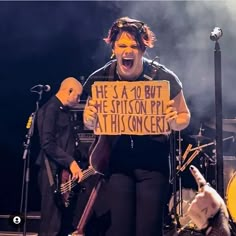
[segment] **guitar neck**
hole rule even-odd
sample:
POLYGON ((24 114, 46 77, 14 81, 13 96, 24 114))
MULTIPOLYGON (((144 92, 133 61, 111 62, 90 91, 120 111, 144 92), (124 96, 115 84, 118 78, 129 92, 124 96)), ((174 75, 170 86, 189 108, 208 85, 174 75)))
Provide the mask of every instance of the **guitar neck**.
POLYGON ((83 213, 77 226, 77 230, 76 231, 79 235, 83 235, 85 226, 90 215, 92 211, 93 206, 98 194, 99 190, 101 186, 102 182, 101 178, 99 178, 96 183, 91 192, 89 198, 85 207, 83 213))
POLYGON ((63 194, 69 191, 76 186, 81 182, 85 180, 92 175, 96 174, 96 171, 94 169, 90 168, 89 168, 85 170, 84 169, 81 179, 77 180, 73 180, 71 179, 64 183, 60 185, 60 190, 61 194, 63 194))
POLYGON ((85 180, 92 175, 93 175, 97 172, 93 169, 91 168, 89 168, 87 169, 82 172, 83 174, 80 180, 78 181, 81 182, 85 180))

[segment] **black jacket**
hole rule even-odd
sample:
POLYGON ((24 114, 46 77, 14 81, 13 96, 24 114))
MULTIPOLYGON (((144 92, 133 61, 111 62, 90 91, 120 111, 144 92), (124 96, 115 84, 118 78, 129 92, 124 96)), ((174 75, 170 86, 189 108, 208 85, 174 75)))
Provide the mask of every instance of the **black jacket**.
POLYGON ((45 155, 53 165, 51 165, 53 169, 60 167, 64 168, 68 168, 71 163, 74 159, 73 156, 75 149, 75 143, 74 138, 73 131, 70 120, 70 115, 68 110, 60 101, 55 95, 49 101, 40 108, 37 114, 37 122, 38 130, 40 141, 41 150, 36 162, 37 164, 42 165, 45 155))

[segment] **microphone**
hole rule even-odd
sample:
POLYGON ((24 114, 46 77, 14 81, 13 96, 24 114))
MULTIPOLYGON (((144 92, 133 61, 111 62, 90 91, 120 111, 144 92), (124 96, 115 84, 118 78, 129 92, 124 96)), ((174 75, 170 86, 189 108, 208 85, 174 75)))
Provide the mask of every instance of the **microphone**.
POLYGON ((44 91, 45 92, 49 92, 51 89, 50 85, 42 85, 41 84, 33 86, 30 90, 32 92, 40 92, 44 91))
POLYGON ((220 37, 222 37, 223 33, 222 29, 218 28, 220 27, 215 27, 211 33, 210 34, 210 38, 212 41, 216 41, 219 40, 220 37))

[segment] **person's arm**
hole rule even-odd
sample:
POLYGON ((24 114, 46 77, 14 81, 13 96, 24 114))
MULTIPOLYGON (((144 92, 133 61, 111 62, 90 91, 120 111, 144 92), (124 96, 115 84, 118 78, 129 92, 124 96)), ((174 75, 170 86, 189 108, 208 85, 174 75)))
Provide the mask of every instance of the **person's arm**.
POLYGON ((223 206, 221 206, 219 210, 214 217, 209 219, 207 228, 202 231, 205 235, 210 236, 229 236, 231 235, 229 223, 228 215, 225 211, 223 206))
MULTIPOLYGON (((65 152, 57 143, 57 139, 58 139, 57 135, 59 127, 57 127, 58 112, 54 107, 53 105, 49 105, 44 111, 42 124, 40 134, 40 139, 41 147, 44 152, 48 157, 64 167, 69 167, 70 163, 74 160, 72 156, 65 152)), ((65 137, 59 137, 62 138, 67 138, 65 137)))
POLYGON ((91 130, 95 129, 95 128, 97 124, 97 115, 96 102, 90 97, 88 97, 84 110, 83 115, 83 120, 84 124, 87 128, 91 130))
POLYGON ((183 93, 182 89, 174 98, 175 99, 170 100, 167 106, 166 114, 166 118, 169 123, 171 129, 177 131, 179 131, 185 128, 189 125, 191 115, 186 103, 183 93))
POLYGON ((191 220, 195 223, 199 230, 201 230, 205 235, 212 236, 230 236, 230 229, 229 220, 227 209, 223 199, 220 196, 206 181, 205 179, 199 171, 195 166, 191 165, 190 170, 196 181, 198 185, 198 192, 199 192, 191 203, 187 211, 187 213, 191 220))
MULTIPOLYGON (((78 165, 72 156, 63 150, 57 143, 57 139, 58 139, 57 135, 59 127, 56 126, 56 122, 58 118, 57 110, 53 107, 49 106, 44 111, 42 125, 40 132, 40 141, 42 150, 43 150, 47 157, 64 167, 70 169, 73 178, 79 178, 82 176, 82 172, 78 165)), ((62 139, 67 139, 68 137, 64 136, 66 137, 59 137, 62 139)))

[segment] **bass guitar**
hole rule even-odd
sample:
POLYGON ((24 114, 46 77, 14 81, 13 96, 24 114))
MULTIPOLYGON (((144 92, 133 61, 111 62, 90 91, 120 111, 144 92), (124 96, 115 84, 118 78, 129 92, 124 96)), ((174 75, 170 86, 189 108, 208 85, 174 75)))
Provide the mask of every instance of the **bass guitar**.
MULTIPOLYGON (((108 167, 111 150, 113 146, 118 139, 118 136, 110 136, 102 135, 97 138, 91 148, 91 151, 89 157, 90 165, 95 171, 101 175, 104 175, 108 167)), ((77 229, 72 234, 72 236, 85 236, 84 230, 87 222, 91 214, 93 207, 101 186, 102 184, 103 178, 101 177, 97 179, 97 181, 92 190, 89 198, 82 215, 79 222, 78 221, 77 229)))
POLYGON ((91 167, 90 167, 82 172, 83 173, 82 177, 78 180, 76 180, 72 179, 72 176, 70 172, 66 170, 62 170, 60 174, 57 174, 55 179, 56 185, 56 189, 54 190, 54 194, 57 205, 61 208, 68 208, 70 205, 76 192, 79 189, 81 189, 81 182, 82 182, 92 175, 96 174, 96 171, 91 167))
POLYGON ((114 139, 105 135, 100 135, 102 136, 97 136, 93 143, 91 145, 89 153, 89 167, 82 172, 83 174, 81 179, 77 180, 73 180, 69 171, 67 170, 63 170, 58 174, 56 176, 56 188, 54 191, 56 201, 57 205, 61 208, 67 208, 70 206, 76 191, 81 187, 80 183, 82 182, 92 175, 99 174, 104 175, 106 170, 108 166, 110 153, 111 149, 111 145, 114 139))

